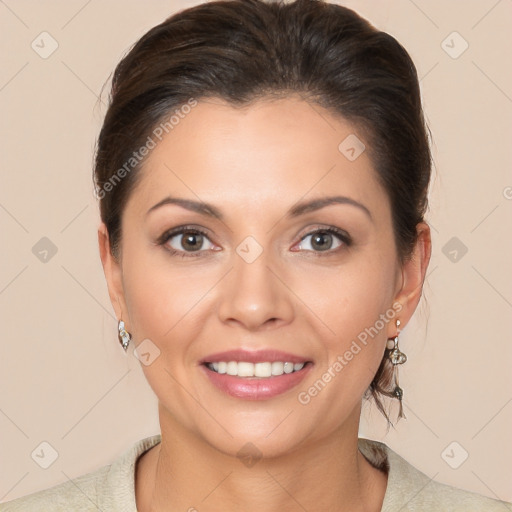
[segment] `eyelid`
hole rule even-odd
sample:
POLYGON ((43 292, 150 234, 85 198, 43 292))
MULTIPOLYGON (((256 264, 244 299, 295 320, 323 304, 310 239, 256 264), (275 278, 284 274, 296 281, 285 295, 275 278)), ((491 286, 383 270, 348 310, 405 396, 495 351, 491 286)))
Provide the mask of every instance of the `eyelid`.
POLYGON ((324 226, 320 225, 314 228, 308 227, 307 230, 303 236, 302 235, 300 241, 304 240, 308 236, 315 234, 319 232, 326 232, 334 235, 340 238, 343 242, 347 244, 347 245, 352 243, 352 239, 348 232, 342 229, 338 228, 334 226, 324 226))
POLYGON ((201 234, 206 237, 211 241, 209 233, 203 228, 197 226, 191 225, 182 225, 167 230, 161 235, 157 238, 157 244, 164 244, 171 238, 177 235, 183 234, 184 232, 193 231, 201 234))

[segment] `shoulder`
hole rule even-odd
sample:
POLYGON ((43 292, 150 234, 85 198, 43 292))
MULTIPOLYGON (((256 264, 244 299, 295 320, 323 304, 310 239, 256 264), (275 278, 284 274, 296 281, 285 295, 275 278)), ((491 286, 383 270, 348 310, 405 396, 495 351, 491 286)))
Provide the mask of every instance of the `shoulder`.
POLYGON ((385 469, 388 474, 388 483, 381 512, 394 512, 399 510, 403 512, 481 512, 512 512, 512 504, 484 496, 435 481, 417 469, 386 445, 380 442, 359 438, 359 449, 369 461, 381 469, 385 469))
POLYGON ((99 484, 103 481, 111 466, 105 466, 95 471, 81 476, 46 489, 41 490, 5 503, 0 504, 0 510, 3 512, 28 512, 45 510, 52 511, 79 510, 90 511, 100 509, 96 505, 98 497, 98 490, 99 484))
POLYGON ((68 510, 76 510, 91 511, 100 509, 96 505, 98 497, 98 489, 99 483, 103 481, 111 466, 105 466, 98 470, 60 484, 54 486, 5 503, 0 504, 0 509, 3 512, 29 512, 43 510, 61 511, 68 510))
POLYGON ((102 467, 96 470, 46 489, 0 504, 0 512, 38 512, 45 510, 56 512, 67 512, 71 510, 78 510, 86 512, 96 512, 100 510, 104 512, 121 510, 128 512, 136 512, 134 482, 136 461, 141 454, 160 441, 160 434, 139 441, 132 446, 111 464, 102 467))

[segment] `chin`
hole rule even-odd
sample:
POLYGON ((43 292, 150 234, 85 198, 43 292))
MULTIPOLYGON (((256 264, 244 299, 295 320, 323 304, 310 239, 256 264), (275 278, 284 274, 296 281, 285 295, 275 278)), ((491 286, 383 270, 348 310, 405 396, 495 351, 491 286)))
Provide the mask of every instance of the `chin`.
POLYGON ((224 436, 219 438, 209 435, 203 439, 211 446, 218 451, 228 456, 237 458, 248 467, 252 466, 252 461, 281 457, 289 455, 300 448, 306 436, 302 436, 296 430, 292 438, 288 433, 280 434, 275 432, 268 436, 268 432, 262 433, 240 429, 240 431, 232 433, 234 437, 224 436))

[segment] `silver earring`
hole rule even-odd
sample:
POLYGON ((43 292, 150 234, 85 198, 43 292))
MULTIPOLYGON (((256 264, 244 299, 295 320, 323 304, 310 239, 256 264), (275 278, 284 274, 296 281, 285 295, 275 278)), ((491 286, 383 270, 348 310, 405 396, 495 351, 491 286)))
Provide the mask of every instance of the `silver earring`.
POLYGON ((393 381, 394 385, 392 393, 399 401, 400 406, 398 418, 407 418, 403 412, 402 397, 403 399, 403 389, 399 386, 398 373, 398 365, 405 363, 407 360, 405 353, 401 352, 398 346, 398 340, 400 321, 396 320, 397 330, 397 335, 393 338, 388 339, 386 347, 389 351, 388 357, 393 365, 393 381))
POLYGON ((125 326, 124 321, 120 320, 118 325, 118 329, 119 333, 118 332, 119 341, 125 351, 126 351, 131 340, 131 336, 129 332, 125 330, 125 326))

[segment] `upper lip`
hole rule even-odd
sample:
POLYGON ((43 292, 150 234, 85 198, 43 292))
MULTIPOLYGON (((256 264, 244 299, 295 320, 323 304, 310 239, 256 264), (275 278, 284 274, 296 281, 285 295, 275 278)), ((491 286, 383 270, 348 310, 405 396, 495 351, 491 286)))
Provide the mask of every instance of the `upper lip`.
POLYGON ((200 361, 200 364, 225 361, 226 362, 234 361, 237 362, 250 362, 254 363, 265 362, 274 362, 278 361, 296 363, 304 363, 310 361, 307 357, 297 355, 273 349, 254 350, 250 351, 242 349, 235 349, 208 355, 200 361))

